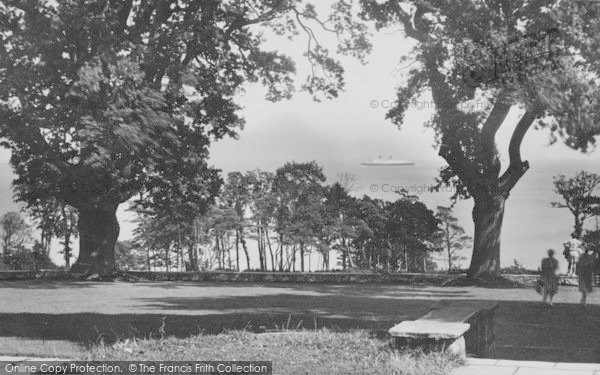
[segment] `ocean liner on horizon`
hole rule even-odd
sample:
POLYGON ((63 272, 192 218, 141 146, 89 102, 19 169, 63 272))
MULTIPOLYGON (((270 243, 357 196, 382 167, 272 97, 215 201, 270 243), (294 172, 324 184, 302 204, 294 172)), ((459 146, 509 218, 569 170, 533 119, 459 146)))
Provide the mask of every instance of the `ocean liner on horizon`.
POLYGON ((396 159, 391 156, 387 159, 385 159, 380 156, 376 158, 366 162, 361 162, 362 167, 363 166, 403 166, 414 165, 414 162, 408 160, 400 159, 396 159))

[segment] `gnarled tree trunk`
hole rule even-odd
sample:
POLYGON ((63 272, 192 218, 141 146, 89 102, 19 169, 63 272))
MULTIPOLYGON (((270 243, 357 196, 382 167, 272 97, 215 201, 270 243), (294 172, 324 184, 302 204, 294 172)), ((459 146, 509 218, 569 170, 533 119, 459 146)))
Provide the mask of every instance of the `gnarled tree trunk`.
POLYGON ((471 263, 468 272, 468 278, 475 279, 494 280, 499 273, 500 267, 500 253, 501 231, 506 198, 501 195, 487 195, 474 197, 475 203, 472 214, 475 227, 474 240, 474 245, 471 263))
POLYGON ((509 152, 510 164, 504 173, 500 176, 500 161, 494 138, 510 107, 499 99, 484 124, 481 133, 481 147, 479 161, 483 166, 480 171, 475 162, 465 157, 464 153, 456 143, 449 142, 440 148, 440 154, 456 172, 458 176, 467 187, 475 202, 473 217, 475 227, 473 252, 470 266, 467 275, 470 279, 493 280, 499 276, 500 266, 500 238, 506 200, 515 185, 529 168, 528 162, 522 160, 520 152, 521 143, 527 131, 540 113, 540 107, 535 103, 521 118, 512 134, 509 146, 509 152))
POLYGON ((120 228, 117 220, 116 213, 119 204, 107 205, 87 207, 77 207, 79 211, 78 228, 80 240, 79 251, 79 257, 71 269, 72 272, 77 273, 105 275, 110 275, 115 270, 114 251, 120 228))

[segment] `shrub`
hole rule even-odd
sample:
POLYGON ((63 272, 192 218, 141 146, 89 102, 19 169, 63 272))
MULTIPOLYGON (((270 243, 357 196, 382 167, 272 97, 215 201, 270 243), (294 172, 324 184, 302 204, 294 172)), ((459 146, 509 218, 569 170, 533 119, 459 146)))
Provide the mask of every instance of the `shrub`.
POLYGON ((522 263, 520 263, 515 259, 513 259, 513 263, 510 267, 501 268, 500 273, 503 274, 534 274, 539 273, 535 270, 531 270, 524 267, 522 263))

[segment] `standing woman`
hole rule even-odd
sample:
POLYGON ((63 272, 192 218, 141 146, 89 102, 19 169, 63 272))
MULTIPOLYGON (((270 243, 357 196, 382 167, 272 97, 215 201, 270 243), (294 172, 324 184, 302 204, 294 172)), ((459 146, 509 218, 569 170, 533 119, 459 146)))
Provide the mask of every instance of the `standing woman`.
POLYGON ((579 289, 582 294, 581 303, 583 305, 585 305, 587 301, 587 294, 593 292, 593 276, 595 264, 595 260, 592 254, 592 249, 586 247, 585 253, 581 255, 577 264, 576 272, 577 272, 579 284, 579 289))
POLYGON ((543 303, 549 305, 547 306, 552 306, 553 296, 557 293, 558 289, 558 279, 557 275, 558 267, 558 261, 554 257, 555 252, 552 248, 547 251, 548 257, 543 259, 541 265, 542 275, 544 284, 543 291, 543 303))

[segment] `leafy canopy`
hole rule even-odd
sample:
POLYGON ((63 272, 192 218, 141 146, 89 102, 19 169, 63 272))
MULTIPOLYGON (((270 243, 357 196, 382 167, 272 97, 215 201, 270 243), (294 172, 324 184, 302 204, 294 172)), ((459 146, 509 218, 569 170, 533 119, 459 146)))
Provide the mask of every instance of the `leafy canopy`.
POLYGON ((480 1, 465 0, 399 1, 362 0, 363 17, 374 20, 378 28, 401 25, 406 36, 417 42, 411 55, 416 61, 406 75, 397 92, 397 102, 387 115, 398 126, 402 125, 411 101, 430 94, 437 108, 428 125, 435 131, 440 155, 450 164, 441 171, 439 183, 457 185, 455 198, 492 194, 507 195, 527 168, 527 163, 522 161, 519 148, 527 129, 531 126, 548 129, 555 140, 561 138, 568 146, 585 151, 595 145, 595 137, 600 131, 597 107, 600 102, 600 90, 598 85, 600 33, 600 4, 591 1, 533 0, 502 0, 480 1), (509 150, 510 165, 502 176, 499 155, 494 138, 512 107, 520 109, 522 115, 513 134, 509 150))
POLYGON ((264 49, 260 26, 291 37, 301 33, 309 38, 306 54, 313 68, 303 87, 316 97, 334 97, 343 86, 342 68, 325 47, 318 43, 316 26, 334 33, 339 39, 339 51, 363 58, 369 47, 366 37, 366 28, 351 17, 352 8, 346 1, 337 1, 328 19, 319 19, 314 6, 301 0, 244 1, 240 0, 165 0, 148 2, 128 0, 67 0, 58 2, 12 0, 0 3, 0 136, 4 139, 2 145, 12 150, 11 162, 18 175, 19 199, 29 202, 46 197, 55 197, 74 206, 115 206, 142 190, 152 191, 154 187, 163 192, 151 198, 158 200, 170 189, 183 199, 208 199, 214 191, 215 178, 206 163, 208 146, 212 140, 235 135, 244 123, 235 96, 241 92, 246 82, 261 82, 267 89, 267 100, 288 99, 293 91, 294 63, 285 55, 264 49), (187 186, 177 186, 177 181, 186 179, 187 186), (194 188, 205 192, 193 197, 194 188))

